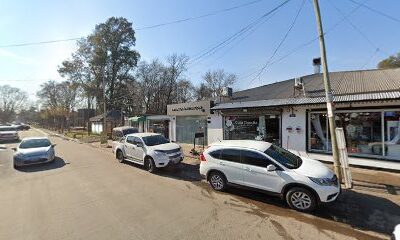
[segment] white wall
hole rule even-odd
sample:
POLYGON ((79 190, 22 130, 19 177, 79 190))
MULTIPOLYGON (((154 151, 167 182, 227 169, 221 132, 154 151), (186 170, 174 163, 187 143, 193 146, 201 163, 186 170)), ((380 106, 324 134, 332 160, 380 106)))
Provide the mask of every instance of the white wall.
POLYGON ((307 124, 306 115, 306 108, 293 108, 293 112, 295 115, 295 117, 290 117, 292 110, 286 107, 282 113, 282 147, 292 150, 296 151, 305 152, 306 150, 306 122, 307 124), (292 127, 292 131, 287 130, 288 127, 292 127), (301 129, 298 132, 296 129, 297 127, 301 129))
POLYGON ((174 116, 172 116, 170 121, 169 124, 169 132, 170 140, 174 142, 176 142, 176 117, 174 116))
POLYGON ((92 133, 100 134, 103 130, 103 128, 102 123, 98 122, 92 122, 91 129, 92 133))
POLYGON ((208 121, 207 128, 208 140, 208 144, 210 144, 217 141, 223 140, 223 118, 221 114, 217 113, 209 115, 209 116, 207 120, 208 121))

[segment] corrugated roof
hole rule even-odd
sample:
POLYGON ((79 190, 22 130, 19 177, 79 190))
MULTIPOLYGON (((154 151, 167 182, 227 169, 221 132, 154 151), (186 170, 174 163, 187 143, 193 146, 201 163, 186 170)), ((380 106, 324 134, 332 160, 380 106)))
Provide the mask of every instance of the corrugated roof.
MULTIPOLYGON (((311 98, 304 97, 302 98, 275 99, 252 101, 235 102, 223 103, 219 104, 211 109, 215 110, 230 109, 240 108, 261 107, 291 106, 296 105, 319 104, 327 102, 325 97, 315 97, 311 98)), ((334 102, 351 102, 360 101, 383 100, 400 99, 400 91, 394 91, 392 92, 370 93, 359 94, 343 95, 333 97, 334 102)))
MULTIPOLYGON (((387 69, 385 70, 377 69, 375 70, 363 70, 355 71, 333 72, 330 73, 330 78, 332 90, 335 95, 344 95, 370 93, 396 91, 400 90, 400 69, 387 69)), ((230 102, 255 101, 260 100, 294 98, 294 79, 290 79, 288 80, 232 93, 234 94, 230 102)), ((313 74, 302 77, 306 97, 321 97, 325 95, 323 83, 323 78, 322 74, 313 74)))

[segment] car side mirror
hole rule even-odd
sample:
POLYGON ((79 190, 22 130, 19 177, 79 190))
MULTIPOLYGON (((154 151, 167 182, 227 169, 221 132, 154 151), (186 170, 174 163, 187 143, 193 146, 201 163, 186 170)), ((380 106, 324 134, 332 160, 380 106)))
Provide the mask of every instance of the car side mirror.
POLYGON ((50 146, 54 147, 57 145, 55 144, 53 144, 50 146))
POLYGON ((15 147, 10 148, 14 151, 17 151, 17 148, 15 147))
POLYGON ((276 170, 276 166, 272 164, 271 164, 267 166, 266 170, 269 171, 275 171, 276 170))
POLYGON ((141 143, 137 143, 136 146, 139 147, 143 147, 143 144, 141 143))

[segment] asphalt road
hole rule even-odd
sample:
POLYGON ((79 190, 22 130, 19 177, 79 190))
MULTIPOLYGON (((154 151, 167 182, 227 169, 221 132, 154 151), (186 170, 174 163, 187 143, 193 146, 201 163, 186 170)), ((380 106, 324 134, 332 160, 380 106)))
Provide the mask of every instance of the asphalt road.
MULTIPOLYGON (((371 225, 364 223, 365 216, 345 216, 346 212, 337 209, 353 209, 353 206, 342 206, 345 202, 339 201, 334 207, 330 206, 313 214, 302 214, 289 209, 278 199, 262 194, 232 189, 227 193, 215 193, 198 175, 198 166, 184 163, 181 167, 164 170, 152 175, 134 164, 119 164, 109 150, 97 148, 51 136, 52 142, 57 144, 56 149, 57 158, 54 163, 24 168, 17 170, 13 168, 11 147, 17 144, 6 144, 7 150, 0 150, 0 239, 156 239, 318 239, 379 239, 387 237, 388 229, 373 226, 381 224, 387 225, 384 218, 392 217, 391 223, 397 220, 398 204, 388 200, 373 199, 373 204, 387 205, 397 215, 384 215, 383 209, 367 216, 371 225)), ((22 137, 43 135, 41 131, 31 130, 21 133, 22 137)), ((344 197, 350 201, 354 196, 347 192, 344 197)))

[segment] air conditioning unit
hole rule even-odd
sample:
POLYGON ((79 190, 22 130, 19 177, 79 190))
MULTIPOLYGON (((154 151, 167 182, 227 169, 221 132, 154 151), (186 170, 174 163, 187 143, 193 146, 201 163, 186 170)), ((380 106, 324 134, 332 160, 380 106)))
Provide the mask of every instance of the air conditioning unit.
POLYGON ((233 91, 233 89, 229 87, 224 87, 222 91, 222 96, 227 97, 232 97, 233 91))
POLYGON ((301 77, 293 79, 295 80, 295 88, 297 88, 302 89, 303 87, 303 79, 301 77))

